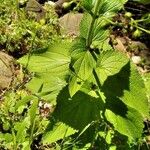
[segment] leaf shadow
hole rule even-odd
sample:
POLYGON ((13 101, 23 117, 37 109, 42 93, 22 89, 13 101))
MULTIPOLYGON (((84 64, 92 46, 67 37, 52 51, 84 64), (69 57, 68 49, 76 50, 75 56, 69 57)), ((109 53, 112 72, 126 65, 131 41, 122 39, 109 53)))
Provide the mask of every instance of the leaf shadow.
POLYGON ((104 106, 103 102, 98 98, 93 97, 85 93, 80 91, 78 92, 71 98, 69 93, 68 86, 61 91, 57 98, 57 105, 53 115, 56 119, 68 125, 73 128, 81 131, 82 130, 89 124, 92 123, 92 122, 100 119, 100 110, 102 110, 104 106))
POLYGON ((102 87, 102 93, 103 91, 106 98, 106 104, 105 108, 110 110, 114 112, 117 116, 118 115, 125 117, 127 113, 128 109, 127 106, 121 99, 124 95, 124 91, 130 91, 130 75, 131 73, 130 68, 131 70, 130 62, 128 62, 120 71, 120 72, 114 75, 108 77, 104 83, 102 87))

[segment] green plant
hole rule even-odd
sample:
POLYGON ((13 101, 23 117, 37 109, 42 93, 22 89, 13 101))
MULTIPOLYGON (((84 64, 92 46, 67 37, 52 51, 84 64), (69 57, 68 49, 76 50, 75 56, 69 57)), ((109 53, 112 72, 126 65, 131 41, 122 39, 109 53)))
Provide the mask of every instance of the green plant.
MULTIPOLYGON (((19 56, 25 54, 30 50, 32 49, 33 50, 47 47, 50 43, 51 43, 58 37, 57 32, 58 21, 57 20, 57 16, 54 10, 55 9, 50 6, 45 4, 44 8, 46 12, 46 14, 44 18, 43 18, 38 22, 35 17, 30 17, 31 16, 26 14, 25 8, 18 8, 18 1, 14 0, 2 0, 0 7, 1 12, 0 13, 1 18, 0 19, 0 47, 8 52, 17 53, 19 56)), ((34 16, 35 16, 35 13, 33 12, 34 16)))
POLYGON ((116 12, 122 8, 126 0, 115 0, 111 1, 107 0, 83 0, 82 5, 85 10, 83 18, 80 25, 80 36, 73 41, 63 40, 53 44, 46 50, 33 52, 28 63, 28 56, 23 57, 18 61, 24 65, 28 64, 27 69, 34 73, 31 81, 25 86, 36 95, 56 105, 52 118, 54 122, 45 132, 42 140, 43 144, 49 144, 57 141, 59 149, 91 149, 95 148, 108 149, 128 149, 132 148, 137 140, 141 138, 143 127, 143 120, 149 116, 148 111, 148 103, 145 91, 145 87, 142 78, 136 69, 136 68, 124 54, 113 49, 108 42, 109 33, 108 26, 116 12))
POLYGON ((22 90, 23 91, 11 92, 7 92, 3 100, 0 104, 1 109, 0 116, 0 149, 9 149, 18 150, 16 149, 26 150, 30 149, 34 140, 38 139, 39 135, 44 131, 46 126, 47 126, 48 121, 44 116, 43 119, 40 115, 38 105, 38 98, 34 96, 29 96, 26 92, 22 90))

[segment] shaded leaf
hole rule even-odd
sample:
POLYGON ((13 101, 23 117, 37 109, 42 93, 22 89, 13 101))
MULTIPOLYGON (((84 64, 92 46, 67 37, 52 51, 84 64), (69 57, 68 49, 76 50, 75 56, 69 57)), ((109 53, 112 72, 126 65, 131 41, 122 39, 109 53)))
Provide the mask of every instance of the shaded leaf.
MULTIPOLYGON (((102 87, 102 91, 104 92, 106 98, 106 102, 109 103, 114 101, 114 99, 118 98, 126 105, 136 110, 140 113, 142 114, 143 118, 148 117, 148 102, 145 91, 145 87, 142 79, 135 66, 129 63, 125 65, 118 74, 113 75, 107 78, 104 83, 102 87)), ((122 111, 124 110, 119 110, 122 111)))
POLYGON ((100 110, 104 109, 103 108, 103 104, 100 98, 96 98, 86 94, 80 91, 78 92, 71 98, 68 89, 68 87, 65 87, 60 93, 57 98, 57 104, 56 108, 54 112, 54 117, 60 121, 64 123, 77 130, 81 130, 85 128, 86 126, 92 122, 100 119, 100 110))

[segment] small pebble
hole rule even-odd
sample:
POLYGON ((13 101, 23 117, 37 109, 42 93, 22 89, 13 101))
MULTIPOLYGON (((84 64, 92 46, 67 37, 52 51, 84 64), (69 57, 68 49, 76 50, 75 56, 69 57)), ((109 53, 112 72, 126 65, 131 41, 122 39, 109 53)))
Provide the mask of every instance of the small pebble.
POLYGON ((141 63, 142 60, 140 56, 132 56, 131 59, 133 62, 133 63, 137 65, 141 63))
POLYGON ((39 103, 39 107, 42 107, 43 104, 41 100, 39 103))
POLYGON ((45 103, 44 105, 44 109, 46 108, 50 108, 49 109, 53 106, 51 104, 45 103))
POLYGON ((47 1, 49 2, 45 3, 51 6, 55 7, 57 5, 53 2, 51 1, 47 1))

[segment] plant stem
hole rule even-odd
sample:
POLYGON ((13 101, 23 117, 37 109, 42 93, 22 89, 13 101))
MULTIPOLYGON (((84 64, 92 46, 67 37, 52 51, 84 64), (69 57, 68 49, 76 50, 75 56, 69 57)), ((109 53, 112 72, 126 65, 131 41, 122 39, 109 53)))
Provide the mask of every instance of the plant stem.
POLYGON ((13 127, 12 129, 13 141, 14 147, 13 145, 14 150, 17 150, 17 144, 16 137, 13 127))
POLYGON ((136 20, 132 19, 130 25, 135 27, 140 30, 147 33, 148 34, 150 34, 150 30, 147 30, 139 26, 138 26, 137 22, 138 23, 136 20))
POLYGON ((19 18, 19 0, 16 0, 16 12, 17 18, 15 19, 19 20, 20 16, 19 18))
MULTIPOLYGON (((86 44, 87 48, 89 48, 92 43, 93 33, 93 29, 95 22, 97 18, 97 13, 98 13, 101 1, 102 0, 97 0, 94 8, 94 13, 93 14, 91 23, 89 28, 88 33, 86 44)), ((98 86, 99 90, 101 89, 101 84, 99 80, 98 76, 94 68, 93 73, 94 77, 98 86)), ((91 52, 91 54, 96 62, 97 62, 97 58, 94 52, 91 52)))
POLYGON ((98 87, 101 92, 101 84, 99 80, 98 76, 94 68, 93 73, 94 77, 98 86, 98 87))
POLYGON ((92 30, 96 20, 93 16, 88 32, 87 40, 86 44, 87 48, 89 48, 92 42, 93 35, 92 31, 94 30, 92 30))
POLYGON ((139 26, 136 26, 136 28, 142 31, 148 33, 146 34, 150 34, 150 31, 143 28, 139 26))
POLYGON ((88 49, 92 43, 93 33, 93 28, 97 17, 97 13, 100 5, 101 0, 97 0, 95 5, 94 10, 92 17, 91 23, 88 31, 86 45, 88 49))
POLYGON ((34 119, 33 124, 31 130, 30 138, 29 143, 30 147, 33 141, 33 134, 35 126, 35 121, 34 119))
POLYGON ((33 37, 31 45, 31 50, 29 51, 26 67, 25 65, 25 69, 27 69, 29 64, 30 59, 33 49, 33 47, 35 40, 37 32, 37 29, 33 37))

